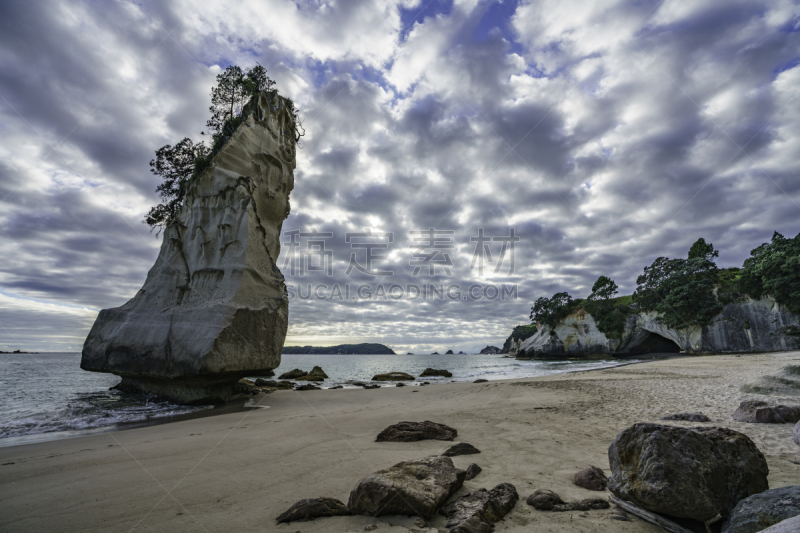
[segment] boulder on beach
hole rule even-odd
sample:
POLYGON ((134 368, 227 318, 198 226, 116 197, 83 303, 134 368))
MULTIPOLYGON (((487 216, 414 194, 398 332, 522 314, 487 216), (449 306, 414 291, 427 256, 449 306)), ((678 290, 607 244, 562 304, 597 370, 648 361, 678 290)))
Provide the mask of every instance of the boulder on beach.
POLYGON ((764 456, 746 435, 726 428, 710 427, 687 428, 646 423, 638 423, 619 433, 609 448, 608 453, 612 473, 607 486, 616 496, 653 512, 702 521, 725 519, 741 499, 768 490, 768 467, 764 456))
POLYGON ((443 456, 452 457, 456 456, 473 454, 477 454, 482 453, 477 448, 470 444, 462 442, 454 445, 449 448, 442 454, 443 456))
POLYGON ((309 383, 297 387, 293 390, 299 391, 318 390, 322 390, 318 387, 309 383))
POLYGON ((280 375, 278 379, 282 380, 295 379, 305 376, 308 373, 300 369, 294 369, 284 373, 280 375))
POLYGON ((661 420, 668 421, 674 421, 705 422, 710 422, 710 419, 705 415, 701 413, 697 412, 687 412, 685 413, 680 413, 667 416, 661 418, 661 420))
POLYGON ((791 486, 768 490, 761 493, 752 495, 738 502, 727 521, 723 524, 722 533, 756 533, 768 527, 779 523, 789 518, 800 515, 800 485, 791 486))
POLYGON ((608 481, 607 478, 602 469, 594 466, 590 466, 576 473, 573 478, 573 484, 579 487, 596 491, 602 491, 606 489, 608 481))
POLYGON ((430 421, 416 422, 403 421, 388 427, 379 433, 376 439, 377 442, 411 442, 423 440, 437 440, 452 441, 457 435, 457 430, 443 424, 435 423, 430 421))
POLYGON ((259 387, 267 387, 281 389, 289 389, 293 388, 293 384, 291 382, 287 381, 263 380, 265 379, 257 378, 254 384, 259 387))
POLYGON ((434 377, 438 376, 443 377, 452 377, 452 373, 444 369, 440 369, 426 368, 420 375, 420 377, 434 377))
POLYGON ((741 422, 756 423, 797 423, 800 419, 800 406, 772 405, 764 401, 756 400, 747 400, 742 402, 732 416, 733 419, 741 422))
POLYGON ((502 520, 505 515, 512 510, 519 498, 516 488, 511 483, 502 483, 490 490, 482 488, 464 495, 440 509, 439 514, 448 518, 445 526, 453 533, 486 533, 494 530, 494 523, 502 520))
POLYGON ((288 324, 288 292, 276 261, 280 254, 282 223, 290 212, 289 195, 293 188, 296 148, 291 102, 272 91, 261 91, 244 106, 241 122, 198 175, 187 182, 185 193, 172 222, 164 228, 160 252, 141 289, 125 305, 100 311, 83 345, 80 368, 90 371, 113 373, 123 378, 116 388, 128 392, 151 394, 182 404, 202 404, 224 402, 237 396, 236 384, 242 377, 262 375, 279 366, 288 324))
POLYGON ((389 372, 391 373, 378 374, 373 377, 371 381, 413 381, 417 378, 409 374, 401 372, 389 372))
POLYGON ((538 489, 532 495, 527 498, 526 503, 538 510, 543 511, 565 512, 572 511, 583 511, 605 509, 610 507, 609 503, 605 500, 601 498, 591 498, 565 503, 558 494, 552 491, 545 489, 538 489))
POLYGON ((372 516, 399 515, 421 516, 426 519, 430 519, 438 508, 454 493, 462 486, 466 472, 455 468, 451 459, 446 457, 435 456, 423 459, 407 461, 396 464, 390 468, 377 471, 360 480, 350 494, 347 507, 351 514, 372 516))
POLYGON ((489 381, 486 379, 478 379, 473 382, 474 383, 485 383, 489 381))
POLYGON ((399 382, 394 386, 399 387, 404 387, 406 386, 405 383, 401 382, 399 382))
POLYGON ((483 470, 480 466, 472 462, 466 469, 466 475, 465 480, 471 480, 475 478, 483 470))
POLYGON ((329 378, 322 369, 322 368, 318 366, 314 366, 312 370, 308 373, 299 377, 293 379, 300 381, 323 381, 329 378))
POLYGON ((298 521, 313 520, 317 518, 336 516, 345 516, 350 514, 345 504, 338 500, 333 498, 321 497, 301 500, 294 504, 287 510, 277 517, 276 521, 278 524, 298 521))

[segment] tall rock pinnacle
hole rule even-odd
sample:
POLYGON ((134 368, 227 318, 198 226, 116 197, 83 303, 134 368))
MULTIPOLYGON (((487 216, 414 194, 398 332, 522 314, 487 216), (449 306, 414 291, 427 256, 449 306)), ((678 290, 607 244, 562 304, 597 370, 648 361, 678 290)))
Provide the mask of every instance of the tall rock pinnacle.
POLYGON ((198 178, 191 183, 175 223, 165 229, 159 255, 139 293, 121 307, 101 310, 85 342, 80 366, 85 370, 114 373, 122 377, 119 389, 151 393, 182 403, 203 403, 225 401, 233 396, 238 379, 278 367, 288 324, 288 300, 283 276, 276 264, 280 249, 281 224, 290 212, 289 196, 294 184, 295 148, 293 120, 285 99, 272 92, 261 92, 245 107, 245 120, 198 178))

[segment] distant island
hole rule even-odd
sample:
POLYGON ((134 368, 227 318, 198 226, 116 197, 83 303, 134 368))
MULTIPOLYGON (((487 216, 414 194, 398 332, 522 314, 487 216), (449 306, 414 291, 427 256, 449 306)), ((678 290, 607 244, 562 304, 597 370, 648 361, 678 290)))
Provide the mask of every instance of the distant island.
POLYGON ((39 352, 30 352, 24 351, 16 350, 12 352, 10 352, 0 351, 0 354, 39 354, 39 352))
POLYGON ((283 346, 282 354, 392 354, 396 353, 386 345, 373 343, 363 343, 361 344, 346 344, 327 347, 305 346, 283 346))

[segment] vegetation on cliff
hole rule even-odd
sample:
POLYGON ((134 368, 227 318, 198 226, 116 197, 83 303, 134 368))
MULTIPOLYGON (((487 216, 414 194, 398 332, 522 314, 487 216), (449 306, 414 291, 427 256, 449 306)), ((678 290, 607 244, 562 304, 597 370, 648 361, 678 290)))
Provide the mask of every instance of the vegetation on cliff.
POLYGON ((283 346, 282 354, 396 354, 393 350, 385 345, 374 343, 363 343, 361 344, 346 344, 327 347, 301 346, 283 346))
MULTIPOLYGON (((151 228, 164 228, 173 222, 186 194, 189 184, 204 170, 237 128, 244 122, 249 115, 247 102, 262 91, 274 91, 275 82, 267 76, 267 70, 259 65, 244 71, 236 65, 231 65, 216 77, 217 85, 211 90, 211 117, 206 124, 208 131, 200 134, 211 136, 211 147, 207 146, 204 142, 194 143, 188 136, 174 145, 166 145, 156 150, 156 158, 150 161, 151 172, 164 180, 156 189, 162 199, 161 203, 150 209, 144 220, 151 228)), ((298 111, 291 99, 287 99, 293 121, 291 134, 297 143, 304 133, 298 111)))
POLYGON ((719 269, 714 261, 720 253, 702 238, 693 244, 686 259, 657 258, 637 279, 637 287, 632 295, 615 297, 618 291, 617 283, 605 276, 600 276, 592 288, 592 292, 587 299, 574 299, 566 292, 557 293, 550 298, 540 297, 534 303, 530 316, 532 322, 546 326, 553 330, 559 322, 578 309, 583 308, 593 316, 599 329, 609 338, 622 338, 629 315, 642 311, 656 311, 665 325, 673 329, 707 325, 727 304, 740 301, 747 295, 758 298, 769 295, 792 312, 800 315, 800 234, 791 239, 775 232, 771 241, 753 249, 741 268, 719 269))
POLYGON ((505 341, 500 353, 509 353, 513 341, 522 341, 534 335, 539 330, 535 324, 530 324, 528 325, 519 325, 514 328, 511 334, 505 341))

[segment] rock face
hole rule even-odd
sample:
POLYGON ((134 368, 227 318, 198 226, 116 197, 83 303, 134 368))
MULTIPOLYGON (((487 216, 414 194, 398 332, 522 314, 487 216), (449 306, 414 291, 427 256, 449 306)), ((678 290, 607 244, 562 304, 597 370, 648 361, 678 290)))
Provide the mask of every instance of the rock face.
POLYGON ((372 379, 372 381, 413 381, 417 378, 409 374, 401 372, 392 372, 388 373, 375 375, 372 379))
POLYGON ((350 514, 343 502, 333 498, 321 497, 323 498, 304 499, 296 503, 289 509, 277 517, 276 521, 278 524, 298 521, 311 520, 322 517, 343 516, 350 514))
POLYGON ((462 442, 454 445, 449 448, 442 454, 443 456, 452 457, 456 456, 474 454, 478 454, 482 452, 470 444, 462 442))
POLYGON ((723 524, 722 533, 755 533, 795 516, 800 516, 800 486, 790 486, 769 490, 751 496, 740 501, 733 510, 728 520, 723 524))
POLYGON ((442 457, 429 457, 424 459, 401 462, 387 469, 380 470, 360 480, 350 494, 347 507, 351 514, 358 514, 371 516, 400 515, 421 516, 429 520, 438 508, 456 491, 462 486, 466 472, 455 468, 450 458, 442 457))
POLYGON ((444 369, 440 369, 426 368, 420 375, 420 377, 433 377, 437 376, 444 377, 452 377, 452 373, 444 369))
POLYGON ((279 255, 281 226, 289 211, 289 195, 294 185, 295 147, 292 120, 287 101, 273 92, 261 92, 245 107, 248 116, 189 188, 175 223, 164 230, 160 253, 143 286, 135 296, 121 307, 101 310, 83 346, 81 369, 121 375, 120 389, 153 393, 181 403, 207 403, 230 399, 236 382, 245 376, 262 374, 278 366, 288 323, 288 299, 283 276, 275 263, 279 255))
POLYGON ((800 529, 800 515, 787 519, 781 522, 766 529, 762 530, 762 533, 797 533, 800 529))
POLYGON ((621 432, 610 446, 608 453, 612 474, 607 487, 620 499, 630 501, 648 510, 669 515, 704 521, 719 517, 726 518, 741 499, 768 490, 767 476, 769 471, 764 456, 747 436, 726 428, 706 427, 686 428, 643 423, 638 423, 621 432))
POLYGON ((742 303, 728 304, 713 320, 708 326, 676 330, 666 327, 655 312, 631 314, 621 339, 610 339, 598 329, 593 316, 583 309, 577 310, 558 323, 552 334, 548 327, 543 327, 521 344, 517 353, 517 359, 552 359, 601 357, 609 354, 630 355, 653 353, 676 353, 682 351, 689 353, 731 353, 780 351, 800 349, 800 337, 788 334, 792 327, 800 327, 800 318, 775 302, 770 296, 758 300, 750 299, 742 303))
POLYGON ((734 420, 750 423, 795 423, 800 421, 800 406, 771 405, 764 401, 752 400, 742 402, 732 416, 734 420))
POLYGON ((452 441, 457 435, 457 430, 448 426, 429 421, 419 422, 411 422, 405 421, 388 427, 377 435, 376 442, 411 442, 430 439, 437 440, 452 441))
POLYGON ((669 421, 674 420, 679 421, 702 422, 709 422, 710 420, 707 416, 703 414, 698 412, 692 413, 680 413, 663 417, 661 420, 669 421))
POLYGON ((516 488, 508 483, 502 483, 490 490, 480 489, 464 495, 441 509, 438 513, 448 518, 445 528, 450 528, 450 533, 489 533, 494 531, 494 524, 502 519, 506 514, 512 510, 519 498, 516 488))
POLYGON ((606 489, 608 480, 602 469, 594 466, 590 466, 576 473, 573 478, 573 484, 579 487, 596 491, 602 491, 606 489))

